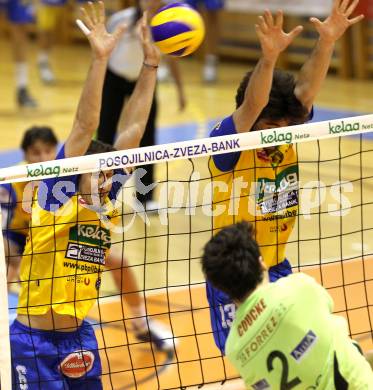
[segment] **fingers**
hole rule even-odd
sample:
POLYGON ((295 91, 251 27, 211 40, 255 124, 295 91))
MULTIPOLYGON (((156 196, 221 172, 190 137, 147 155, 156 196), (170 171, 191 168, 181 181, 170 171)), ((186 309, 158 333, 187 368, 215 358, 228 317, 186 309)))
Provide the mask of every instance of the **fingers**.
POLYGON ((268 27, 263 16, 259 16, 258 19, 258 24, 260 29, 263 34, 267 34, 269 29, 268 28, 268 27))
POLYGON ((98 4, 98 17, 99 23, 105 23, 105 7, 103 1, 99 1, 98 4))
POLYGON ((345 15, 348 17, 353 13, 357 6, 359 2, 359 0, 354 0, 351 4, 347 9, 345 12, 345 15))
POLYGON ((117 27, 113 33, 114 38, 117 42, 123 34, 128 28, 128 25, 126 24, 122 24, 117 27))
POLYGON ((80 8, 80 9, 82 16, 83 21, 86 26, 91 30, 94 28, 94 24, 90 16, 84 7, 80 8))
POLYGON ((93 23, 96 24, 98 23, 98 19, 97 15, 96 10, 92 2, 89 1, 88 4, 89 14, 93 23))
POLYGON ((264 33, 262 32, 261 27, 257 24, 255 24, 255 27, 256 33, 260 41, 264 36, 264 33))
POLYGON ((283 26, 283 12, 282 10, 278 10, 276 14, 276 21, 275 23, 276 27, 281 28, 282 30, 283 26))
POLYGON ((310 20, 310 22, 314 24, 315 27, 318 31, 318 28, 322 26, 323 23, 317 18, 313 17, 311 17, 310 20))
POLYGON ((292 40, 296 38, 303 30, 303 26, 299 25, 297 26, 292 30, 288 33, 288 35, 291 39, 292 40))
POLYGON ((333 10, 338 9, 339 9, 341 2, 341 0, 335 0, 333 3, 333 10))
POLYGON ((345 14, 347 9, 350 2, 350 0, 342 0, 340 4, 339 8, 338 8, 341 13, 345 14))
POLYGON ((267 8, 264 13, 264 19, 266 24, 269 28, 272 27, 273 27, 274 23, 273 18, 271 13, 267 8))
POLYGON ((141 36, 141 38, 143 42, 144 43, 149 41, 149 32, 147 22, 147 11, 144 11, 143 16, 141 20, 140 30, 141 36))
POLYGON ((364 15, 360 15, 354 18, 349 20, 350 25, 351 25, 355 24, 359 22, 363 19, 364 19, 364 15))

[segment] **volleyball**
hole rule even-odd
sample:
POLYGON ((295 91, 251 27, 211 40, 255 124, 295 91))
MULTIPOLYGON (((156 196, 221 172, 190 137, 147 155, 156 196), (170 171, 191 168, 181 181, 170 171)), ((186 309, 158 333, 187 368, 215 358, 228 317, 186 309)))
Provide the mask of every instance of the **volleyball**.
POLYGON ((151 29, 154 42, 158 47, 162 53, 180 57, 188 55, 192 53, 199 47, 203 40, 205 33, 205 29, 203 20, 200 14, 194 9, 188 5, 183 3, 173 3, 165 6, 160 9, 151 20, 151 29))

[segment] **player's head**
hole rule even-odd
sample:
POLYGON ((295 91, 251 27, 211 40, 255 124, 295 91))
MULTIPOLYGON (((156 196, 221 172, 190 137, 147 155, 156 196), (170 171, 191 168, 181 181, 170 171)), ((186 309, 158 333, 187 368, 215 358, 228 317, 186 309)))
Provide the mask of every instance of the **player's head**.
POLYGON ((56 150, 58 142, 57 138, 52 129, 52 128, 45 126, 33 126, 25 131, 21 144, 21 147, 24 153, 24 158, 27 163, 35 163, 53 160, 56 156, 56 150))
MULTIPOLYGON (((79 184, 79 191, 83 196, 86 201, 90 204, 94 204, 92 197, 92 193, 98 194, 101 202, 105 199, 111 188, 111 184, 109 180, 113 175, 113 170, 106 170, 99 173, 98 177, 90 173, 80 175, 79 184)), ((113 146, 96 140, 92 140, 86 153, 88 155, 110 152, 116 150, 113 146)))
POLYGON ((241 222, 224 228, 211 238, 209 242, 205 245, 202 260, 202 268, 206 278, 214 287, 226 293, 233 300, 239 302, 243 301, 249 293, 253 291, 263 280, 265 267, 261 257, 259 247, 253 236, 254 230, 252 225, 246 222, 241 222))
MULTIPOLYGON (((307 110, 297 98, 294 92, 296 83, 293 75, 287 72, 277 69, 276 69, 273 76, 273 80, 268 103, 261 113, 253 127, 253 130, 259 130, 286 126, 303 123, 307 121, 309 115, 307 110)), ((236 108, 240 107, 243 103, 247 86, 253 73, 254 72, 248 72, 244 77, 237 91, 236 98, 236 108)))

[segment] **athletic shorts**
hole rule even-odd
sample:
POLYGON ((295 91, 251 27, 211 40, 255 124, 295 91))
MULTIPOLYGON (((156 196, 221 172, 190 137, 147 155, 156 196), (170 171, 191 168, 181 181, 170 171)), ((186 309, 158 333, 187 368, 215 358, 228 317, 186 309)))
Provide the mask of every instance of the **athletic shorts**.
MULTIPOLYGON (((224 293, 214 288, 207 280, 206 285, 206 291, 210 309, 210 317, 212 330, 215 342, 217 346, 223 355, 225 354, 225 346, 232 323, 235 317, 235 313, 236 309, 235 305, 229 297, 224 293)), ((270 282, 274 282, 280 278, 288 276, 293 272, 289 262, 286 258, 284 261, 274 266, 269 268, 269 274, 270 282)))
POLYGON ((218 10, 222 9, 224 6, 224 0, 185 0, 185 2, 195 8, 198 8, 199 5, 203 4, 206 9, 211 11, 218 10))
POLYGON ((29 328, 15 320, 10 328, 10 335, 12 362, 12 390, 102 390, 101 375, 102 371, 97 342, 93 328, 89 323, 84 322, 76 332, 68 332, 46 331, 29 328))
POLYGON ((9 21, 15 24, 23 24, 32 23, 34 20, 34 8, 32 0, 8 0, 6 4, 6 8, 7 16, 9 21))

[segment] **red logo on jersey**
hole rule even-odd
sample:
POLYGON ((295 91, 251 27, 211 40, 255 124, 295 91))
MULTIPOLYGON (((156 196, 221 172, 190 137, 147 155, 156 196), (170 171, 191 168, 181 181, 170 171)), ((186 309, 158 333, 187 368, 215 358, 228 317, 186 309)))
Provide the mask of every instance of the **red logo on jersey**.
POLYGON ((61 362, 60 367, 61 372, 66 376, 70 378, 81 378, 92 369, 95 358, 93 353, 89 351, 81 350, 83 351, 77 351, 70 354, 61 362))

